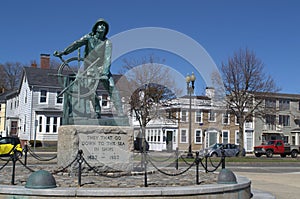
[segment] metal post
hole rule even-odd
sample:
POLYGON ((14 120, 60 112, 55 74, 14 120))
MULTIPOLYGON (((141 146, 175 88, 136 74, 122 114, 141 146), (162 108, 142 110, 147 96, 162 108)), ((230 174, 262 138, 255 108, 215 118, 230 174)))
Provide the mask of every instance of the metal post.
POLYGON ((199 185, 200 184, 199 179, 199 165, 200 161, 199 158, 199 153, 197 150, 196 155, 196 161, 195 159, 196 165, 196 184, 199 185))
POLYGON ((79 163, 78 168, 78 185, 80 188, 81 184, 81 174, 82 160, 82 156, 83 152, 84 151, 80 150, 78 152, 78 157, 77 162, 79 163))
MULTIPOLYGON (((148 187, 147 180, 147 161, 146 157, 147 159, 146 155, 146 151, 144 149, 143 153, 144 159, 144 186, 147 187, 148 187)), ((144 144, 145 146, 145 143, 144 144)))
POLYGON ((179 150, 177 146, 176 148, 176 155, 175 166, 176 170, 178 170, 179 164, 179 150))
POLYGON ((25 161, 24 159, 24 164, 27 165, 27 156, 28 150, 28 146, 26 143, 24 147, 24 154, 25 152, 24 157, 25 161))
POLYGON ((222 149, 221 151, 222 155, 221 159, 222 163, 222 169, 225 169, 225 152, 223 148, 222 149))
POLYGON ((208 156, 206 154, 205 159, 205 172, 208 173, 208 165, 207 167, 208 163, 208 156))
POLYGON ((189 95, 189 137, 188 142, 189 140, 189 146, 188 151, 187 158, 193 158, 192 149, 192 133, 191 122, 192 124, 191 118, 192 112, 191 108, 192 98, 192 93, 194 93, 194 85, 196 78, 194 75, 194 73, 193 72, 191 76, 187 75, 186 79, 187 87, 187 91, 189 95), (191 82, 191 86, 190 84, 191 82))
POLYGON ((12 156, 13 165, 12 168, 12 175, 11 184, 14 185, 15 183, 15 166, 17 158, 16 151, 16 149, 14 149, 14 154, 12 156))
POLYGON ((191 130, 192 132, 191 125, 191 113, 192 115, 191 106, 191 96, 192 92, 191 91, 191 87, 188 86, 189 98, 189 141, 188 139, 189 145, 187 157, 189 158, 193 158, 192 149, 192 145, 191 140, 192 134, 191 130))

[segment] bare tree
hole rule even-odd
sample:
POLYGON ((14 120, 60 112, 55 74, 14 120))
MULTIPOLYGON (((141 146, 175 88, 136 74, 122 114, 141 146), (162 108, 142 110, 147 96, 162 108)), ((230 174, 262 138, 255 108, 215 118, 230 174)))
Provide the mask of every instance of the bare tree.
POLYGON ((261 60, 257 58, 254 52, 246 48, 245 49, 241 49, 228 59, 227 63, 222 63, 222 67, 221 69, 226 97, 226 102, 228 107, 234 115, 238 118, 239 126, 239 141, 240 147, 244 147, 244 124, 247 120, 252 118, 255 113, 255 116, 264 115, 263 103, 266 98, 272 93, 278 92, 279 90, 276 86, 274 80, 268 75, 264 73, 264 65, 261 60))
POLYGON ((181 90, 176 87, 175 81, 172 77, 170 72, 168 68, 164 66, 159 58, 149 55, 151 56, 141 59, 142 60, 130 59, 131 60, 125 59, 123 60, 124 64, 122 73, 124 74, 129 82, 128 90, 131 92, 129 102, 132 115, 138 120, 141 130, 141 134, 143 150, 145 150, 145 129, 149 121, 155 118, 163 117, 168 114, 163 113, 161 108, 164 104, 167 101, 174 98, 181 93, 181 90))
POLYGON ((4 91, 5 89, 6 91, 6 75, 4 70, 3 65, 0 64, 0 93, 4 91))
POLYGON ((17 62, 6 62, 6 63, 2 65, 0 63, 1 73, 1 82, 6 90, 11 90, 17 88, 19 85, 21 78, 23 66, 21 63, 17 62))
POLYGON ((52 60, 51 58, 50 63, 50 69, 58 69, 61 64, 59 61, 55 60, 52 60))

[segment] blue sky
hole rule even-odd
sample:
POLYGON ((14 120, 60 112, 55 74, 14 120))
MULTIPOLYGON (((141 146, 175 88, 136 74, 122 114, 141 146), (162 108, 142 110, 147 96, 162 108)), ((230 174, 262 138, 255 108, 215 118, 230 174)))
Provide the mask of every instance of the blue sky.
MULTIPOLYGON (((20 61, 19 62, 29 65, 35 59, 38 63, 41 52, 51 54, 56 50, 61 50, 74 41, 90 31, 92 26, 98 18, 104 18, 110 23, 110 31, 107 37, 110 37, 127 30, 145 27, 157 27, 171 29, 184 34, 199 43, 206 51, 218 67, 239 49, 247 47, 255 52, 257 57, 263 61, 266 73, 272 76, 283 93, 289 93, 300 94, 300 48, 300 2, 296 0, 206 0, 189 0, 183 1, 171 0, 133 1, 129 0, 123 1, 111 0, 107 1, 93 0, 81 1, 77 0, 67 1, 57 0, 45 1, 35 0, 21 1, 12 0, 1 2, 0 13, 0 63, 20 61)), ((170 65, 184 75, 194 69, 184 60, 158 51, 155 55, 166 60, 165 64, 170 65)), ((196 81, 197 95, 204 88, 203 81, 196 81)), ((111 67, 113 71, 118 69, 117 63, 111 67)), ((51 59, 58 59, 52 56, 51 59)))

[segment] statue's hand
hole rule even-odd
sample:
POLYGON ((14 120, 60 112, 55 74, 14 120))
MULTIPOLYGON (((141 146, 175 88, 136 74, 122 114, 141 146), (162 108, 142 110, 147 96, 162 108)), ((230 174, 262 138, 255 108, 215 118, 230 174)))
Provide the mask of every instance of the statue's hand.
POLYGON ((57 57, 60 57, 64 54, 62 52, 56 51, 52 54, 57 57))

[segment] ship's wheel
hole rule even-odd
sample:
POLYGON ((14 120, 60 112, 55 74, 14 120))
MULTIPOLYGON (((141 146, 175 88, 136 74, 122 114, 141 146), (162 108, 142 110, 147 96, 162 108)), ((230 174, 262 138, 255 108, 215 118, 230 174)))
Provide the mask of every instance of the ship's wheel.
POLYGON ((105 79, 105 77, 101 77, 101 67, 97 67, 97 63, 100 58, 91 63, 84 58, 74 57, 64 60, 60 57, 62 63, 58 70, 58 81, 63 89, 60 93, 59 96, 65 93, 74 97, 83 98, 88 97, 96 92, 100 79, 105 79))

